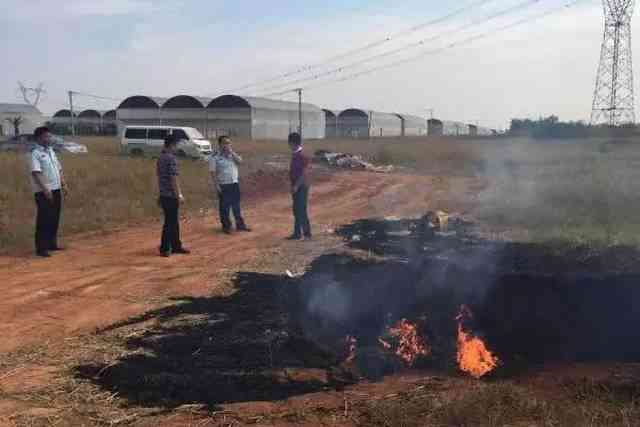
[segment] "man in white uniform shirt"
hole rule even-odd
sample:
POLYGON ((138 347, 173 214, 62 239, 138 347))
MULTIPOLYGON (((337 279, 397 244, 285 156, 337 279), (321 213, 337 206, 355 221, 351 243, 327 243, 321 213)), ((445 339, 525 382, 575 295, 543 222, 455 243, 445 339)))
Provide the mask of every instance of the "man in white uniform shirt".
POLYGON ((242 160, 241 156, 235 153, 232 148, 232 142, 229 136, 222 136, 218 139, 219 147, 219 151, 215 155, 211 155, 209 159, 209 170, 213 184, 216 189, 219 199, 219 214, 224 234, 232 234, 232 224, 230 218, 230 210, 232 210, 235 219, 236 231, 250 232, 252 230, 245 223, 241 213, 240 201, 241 197, 239 183, 239 176, 238 167, 242 160))
POLYGON ((61 165, 51 145, 51 135, 49 129, 45 127, 35 128, 34 134, 37 144, 29 156, 29 163, 31 175, 31 182, 37 207, 36 229, 35 236, 36 255, 43 257, 50 257, 50 251, 58 251, 63 249, 58 244, 57 239, 62 203, 62 191, 67 191, 61 165))

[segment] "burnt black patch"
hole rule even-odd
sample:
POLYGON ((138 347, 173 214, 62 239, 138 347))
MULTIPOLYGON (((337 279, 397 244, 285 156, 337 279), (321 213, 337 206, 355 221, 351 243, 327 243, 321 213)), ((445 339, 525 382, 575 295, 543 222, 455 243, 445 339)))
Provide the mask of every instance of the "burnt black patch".
POLYGON ((525 367, 552 361, 640 361, 640 275, 637 249, 629 247, 600 248, 551 246, 493 241, 474 236, 472 224, 452 219, 447 233, 439 233, 417 220, 362 220, 338 230, 350 247, 384 257, 362 257, 363 252, 323 255, 312 263, 303 277, 292 279, 285 276, 245 272, 238 273, 233 281, 237 292, 227 297, 181 298, 174 304, 104 330, 104 334, 154 318, 156 324, 124 340, 129 353, 110 364, 89 364, 77 367, 75 374, 127 399, 133 405, 172 407, 199 402, 214 408, 221 403, 284 399, 291 396, 341 388, 362 376, 375 380, 408 366, 378 341, 399 319, 414 321, 421 337, 428 343, 432 353, 417 360, 414 367, 427 367, 451 373, 457 372, 456 357, 457 316, 463 304, 469 307, 474 317, 464 326, 483 340, 502 362, 495 375, 510 375, 525 367), (349 335, 357 340, 355 357, 349 364, 349 335))

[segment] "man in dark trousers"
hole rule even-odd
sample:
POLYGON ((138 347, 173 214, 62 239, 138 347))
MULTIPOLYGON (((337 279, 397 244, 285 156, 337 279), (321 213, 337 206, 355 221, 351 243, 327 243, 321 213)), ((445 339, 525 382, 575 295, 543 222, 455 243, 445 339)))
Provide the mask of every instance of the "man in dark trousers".
POLYGON ((61 165, 51 145, 51 135, 48 127, 39 127, 33 132, 37 143, 29 158, 32 186, 35 196, 37 211, 35 238, 36 254, 41 257, 50 257, 50 251, 57 251, 64 249, 58 245, 57 237, 61 213, 63 191, 66 195, 66 185, 61 165))
POLYGON ((312 238, 310 222, 307 211, 308 198, 310 186, 309 176, 310 161, 304 153, 300 134, 296 133, 289 134, 288 142, 292 152, 292 156, 290 169, 291 192, 293 201, 294 229, 292 235, 287 238, 290 240, 298 240, 303 237, 308 240, 312 238))
POLYGON ((238 167, 242 161, 242 157, 233 151, 231 138, 227 136, 222 136, 218 138, 219 150, 217 154, 210 156, 209 161, 209 169, 212 182, 217 192, 219 200, 219 215, 222 226, 223 232, 227 234, 232 234, 232 224, 230 218, 230 210, 232 211, 235 219, 236 231, 249 232, 252 230, 246 225, 242 216, 240 203, 241 197, 239 182, 239 172, 238 167))
POLYGON ((164 213, 164 223, 161 240, 160 251, 161 256, 168 257, 172 254, 188 254, 191 252, 184 248, 180 239, 179 218, 179 205, 185 201, 179 185, 178 178, 179 174, 177 160, 175 153, 178 140, 172 133, 165 138, 164 147, 157 161, 157 174, 159 186, 159 203, 164 213))

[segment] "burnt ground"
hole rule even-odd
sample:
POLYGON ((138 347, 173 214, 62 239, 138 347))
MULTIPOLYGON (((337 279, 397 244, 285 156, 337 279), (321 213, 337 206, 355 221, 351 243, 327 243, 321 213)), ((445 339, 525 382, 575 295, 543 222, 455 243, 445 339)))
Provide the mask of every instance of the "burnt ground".
MULTIPOLYGON (((186 405, 199 404, 209 413, 225 410, 229 404, 261 401, 270 402, 319 393, 341 391, 358 382, 381 382, 384 376, 408 370, 399 359, 379 346, 378 339, 390 325, 403 318, 414 321, 434 352, 418 361, 413 368, 448 377, 461 377, 455 364, 457 315, 463 303, 475 314, 469 327, 500 358, 501 366, 484 380, 489 382, 513 378, 553 363, 604 362, 623 363, 640 361, 640 300, 638 251, 629 247, 613 247, 596 250, 586 247, 557 248, 542 245, 488 240, 475 233, 473 224, 453 218, 449 233, 435 233, 419 220, 367 220, 340 227, 337 232, 349 248, 315 258, 301 278, 247 271, 237 273, 233 279, 234 293, 222 297, 177 298, 174 304, 98 331, 98 338, 124 329, 128 333, 117 335, 122 354, 105 363, 89 362, 72 367, 75 378, 117 395, 129 406, 170 410, 186 405), (352 364, 347 362, 347 335, 358 338, 356 357, 352 364)), ((634 399, 640 396, 640 379, 636 377, 622 390, 634 399)))
MULTIPOLYGON (((640 321, 640 289, 637 285, 640 278, 640 254, 635 248, 619 246, 597 250, 591 247, 552 248, 547 245, 485 240, 474 235, 472 224, 457 219, 452 227, 456 234, 452 236, 415 232, 407 236, 396 236, 393 231, 411 229, 412 225, 402 221, 389 222, 365 220, 343 228, 341 232, 353 247, 393 257, 371 272, 371 277, 361 281, 387 283, 381 286, 389 291, 382 297, 368 299, 380 302, 379 312, 388 307, 393 318, 425 316, 432 331, 447 331, 461 304, 469 306, 474 314, 473 330, 484 337, 508 367, 510 361, 521 360, 530 363, 558 361, 640 361, 640 331, 633 327, 640 321)), ((354 301, 362 300, 362 295, 354 295, 354 301)))

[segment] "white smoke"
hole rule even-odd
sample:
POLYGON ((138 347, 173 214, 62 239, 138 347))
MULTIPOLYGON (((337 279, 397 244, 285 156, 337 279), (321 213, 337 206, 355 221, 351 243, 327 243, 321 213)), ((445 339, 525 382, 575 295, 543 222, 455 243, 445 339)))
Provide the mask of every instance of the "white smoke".
POLYGON ((303 283, 312 290, 306 302, 307 306, 307 313, 317 317, 339 323, 344 321, 348 318, 348 314, 351 309, 352 303, 350 294, 346 292, 341 284, 335 281, 331 275, 327 274, 316 274, 303 283))

